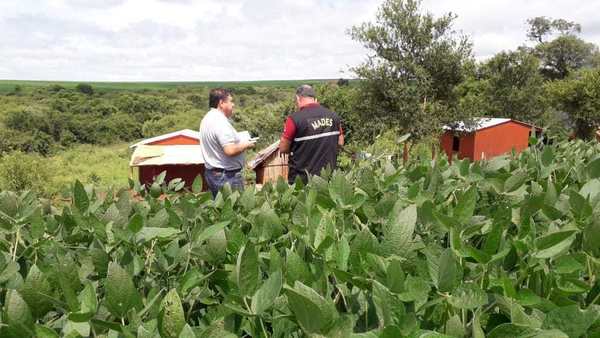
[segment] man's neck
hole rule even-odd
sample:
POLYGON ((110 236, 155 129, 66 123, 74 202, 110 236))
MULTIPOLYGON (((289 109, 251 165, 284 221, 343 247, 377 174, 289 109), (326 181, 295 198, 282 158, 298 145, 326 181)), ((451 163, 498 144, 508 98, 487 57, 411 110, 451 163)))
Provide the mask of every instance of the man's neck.
POLYGON ((211 108, 221 114, 227 118, 229 118, 226 113, 218 108, 211 108))
POLYGON ((307 102, 303 102, 298 105, 299 106, 299 110, 301 110, 309 106, 313 105, 317 105, 319 103, 316 101, 309 101, 307 102))

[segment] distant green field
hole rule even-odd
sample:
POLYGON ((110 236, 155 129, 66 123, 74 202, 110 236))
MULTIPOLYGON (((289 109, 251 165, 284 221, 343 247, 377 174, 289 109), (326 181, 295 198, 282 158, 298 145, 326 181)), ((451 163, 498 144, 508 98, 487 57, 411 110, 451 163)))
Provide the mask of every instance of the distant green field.
POLYGON ((295 87, 305 83, 314 84, 336 80, 320 79, 308 79, 304 80, 278 80, 256 81, 241 81, 227 82, 223 81, 191 82, 88 82, 66 81, 33 81, 11 80, 0 80, 0 93, 8 93, 14 91, 16 85, 20 85, 23 89, 41 87, 45 87, 51 85, 59 85, 68 88, 74 88, 81 83, 87 83, 93 86, 95 90, 103 91, 122 90, 138 91, 145 90, 166 90, 181 87, 191 88, 198 87, 239 87, 248 86, 271 87, 295 87))

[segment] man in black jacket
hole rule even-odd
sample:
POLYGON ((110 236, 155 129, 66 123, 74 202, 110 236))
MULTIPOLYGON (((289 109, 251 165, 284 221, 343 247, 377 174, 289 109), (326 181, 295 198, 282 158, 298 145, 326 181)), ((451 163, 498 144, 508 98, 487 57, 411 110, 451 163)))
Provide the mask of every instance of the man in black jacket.
POLYGON ((298 110, 287 118, 281 138, 279 149, 282 154, 289 153, 289 165, 288 183, 293 184, 297 176, 306 184, 309 175, 318 175, 322 169, 329 166, 332 170, 336 167, 338 147, 342 147, 344 143, 344 138, 341 120, 337 114, 320 105, 317 100, 314 89, 308 85, 302 85, 296 89, 296 105, 298 110))

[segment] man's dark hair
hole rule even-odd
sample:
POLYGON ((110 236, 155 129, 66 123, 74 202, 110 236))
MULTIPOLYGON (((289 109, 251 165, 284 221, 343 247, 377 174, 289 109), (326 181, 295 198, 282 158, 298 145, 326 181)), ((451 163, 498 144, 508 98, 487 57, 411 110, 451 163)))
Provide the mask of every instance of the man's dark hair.
POLYGON ((209 95, 209 108, 217 108, 219 103, 221 100, 225 101, 228 97, 232 95, 231 91, 227 89, 221 88, 215 88, 210 90, 209 95))
POLYGON ((316 96, 316 94, 313 88, 309 85, 305 85, 307 84, 299 86, 296 90, 296 95, 300 97, 310 97, 315 98, 316 96))

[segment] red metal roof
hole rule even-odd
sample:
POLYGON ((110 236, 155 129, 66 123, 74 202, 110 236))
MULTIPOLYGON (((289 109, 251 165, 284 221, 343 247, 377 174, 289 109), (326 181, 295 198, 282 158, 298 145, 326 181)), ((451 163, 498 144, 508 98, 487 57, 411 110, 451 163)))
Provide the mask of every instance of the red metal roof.
POLYGON ((508 118, 475 118, 473 122, 475 124, 472 126, 468 126, 464 121, 460 121, 456 122, 456 125, 444 125, 443 128, 444 130, 464 132, 471 132, 478 131, 489 128, 504 124, 512 121, 513 122, 530 127, 531 128, 536 128, 537 130, 541 130, 541 128, 528 123, 508 118))
POLYGON ((145 145, 150 144, 161 141, 180 136, 182 136, 198 140, 200 143, 200 132, 188 129, 181 130, 166 134, 146 139, 139 142, 130 146, 130 148, 134 148, 141 145, 145 145))

